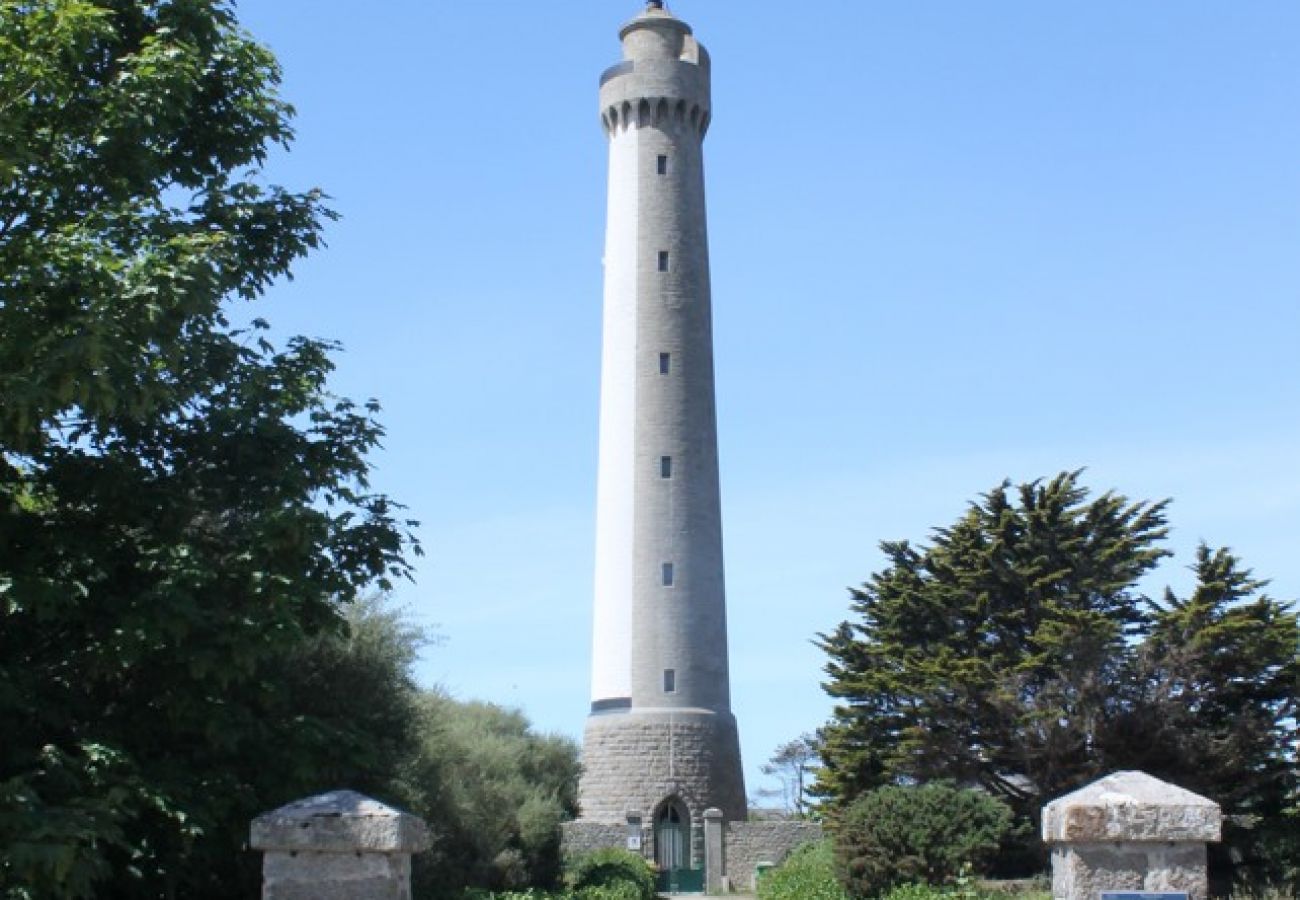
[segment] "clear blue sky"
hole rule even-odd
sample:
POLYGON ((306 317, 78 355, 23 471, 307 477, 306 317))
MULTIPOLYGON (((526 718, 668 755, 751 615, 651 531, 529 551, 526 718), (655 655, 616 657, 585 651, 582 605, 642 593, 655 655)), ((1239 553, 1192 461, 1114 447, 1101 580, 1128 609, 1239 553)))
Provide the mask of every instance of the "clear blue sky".
MULTIPOLYGON (((996 484, 1087 466, 1087 483, 1138 498, 1172 497, 1175 557, 1149 587, 1183 586, 1195 543, 1230 544, 1283 599, 1300 596, 1300 27, 1296 0, 1044 3, 1040 0, 786 3, 682 0, 673 7, 713 52, 715 113, 707 153, 733 689, 751 793, 762 781, 757 769, 778 743, 818 726, 828 713, 813 636, 847 616, 847 590, 881 565, 880 539, 918 538, 958 517, 968 499, 996 484)), ((273 181, 327 189, 344 218, 329 229, 328 244, 258 309, 280 332, 341 338, 337 392, 382 401, 388 435, 375 483, 409 506, 428 554, 397 598, 445 638, 425 655, 419 675, 458 694, 522 708, 540 728, 579 736, 587 708, 606 147, 597 120, 597 76, 618 58, 617 28, 640 9, 638 2, 243 0, 241 20, 280 55, 300 134, 292 153, 271 160, 273 181)))

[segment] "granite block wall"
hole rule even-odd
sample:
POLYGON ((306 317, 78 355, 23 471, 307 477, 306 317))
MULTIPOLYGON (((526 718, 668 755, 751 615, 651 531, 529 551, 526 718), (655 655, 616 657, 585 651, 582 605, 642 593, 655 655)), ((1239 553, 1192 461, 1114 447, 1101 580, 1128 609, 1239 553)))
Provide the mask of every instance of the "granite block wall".
POLYGON ((798 820, 770 820, 726 822, 723 833, 725 874, 732 890, 750 891, 755 888, 755 875, 759 863, 780 864, 794 850, 800 846, 820 840, 824 834, 820 823, 798 820))

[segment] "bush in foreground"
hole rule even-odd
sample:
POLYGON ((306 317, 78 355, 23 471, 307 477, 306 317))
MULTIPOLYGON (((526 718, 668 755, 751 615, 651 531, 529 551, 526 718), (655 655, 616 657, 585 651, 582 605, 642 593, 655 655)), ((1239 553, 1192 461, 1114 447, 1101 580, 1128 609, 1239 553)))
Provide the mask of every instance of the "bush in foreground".
POLYGON ((981 882, 974 878, 966 867, 953 884, 942 886, 923 884, 906 884, 895 887, 882 896, 882 900, 1052 900, 1050 890, 1045 889, 1045 884, 1034 880, 1022 880, 995 882, 981 882))
POLYGON ((582 900, 654 900, 656 892, 655 878, 645 859, 629 851, 611 847, 578 856, 566 867, 565 884, 582 900))
POLYGON ((638 900, 640 892, 628 882, 619 882, 608 886, 592 886, 574 891, 548 891, 531 888, 520 891, 492 891, 476 888, 467 889, 459 896, 461 900, 638 900))
POLYGON ((835 834, 835 859, 837 874, 849 895, 859 898, 877 897, 895 886, 912 882, 941 885, 955 879, 966 864, 978 871, 996 851, 1011 825, 1011 812, 1005 805, 983 792, 937 783, 916 787, 887 787, 865 793, 848 807, 835 834))
POLYGON ((758 889, 759 900, 847 900, 847 895, 836 876, 832 843, 828 839, 796 849, 780 867, 767 873, 759 882, 758 889))

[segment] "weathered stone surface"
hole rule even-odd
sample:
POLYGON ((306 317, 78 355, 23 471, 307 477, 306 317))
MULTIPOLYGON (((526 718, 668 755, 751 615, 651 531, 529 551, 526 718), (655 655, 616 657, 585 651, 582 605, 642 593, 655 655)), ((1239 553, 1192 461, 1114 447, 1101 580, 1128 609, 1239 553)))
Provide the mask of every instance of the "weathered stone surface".
POLYGON ((566 855, 587 853, 598 849, 615 848, 627 848, 627 826, 601 822, 579 821, 571 821, 562 824, 562 852, 566 855))
POLYGON ((410 855, 374 853, 348 854, 305 851, 291 854, 275 852, 266 854, 263 871, 263 896, 264 900, 378 900, 407 900, 410 896, 410 855))
POLYGON ((307 882, 281 883, 264 890, 263 900, 412 900, 409 888, 388 879, 365 880, 342 883, 323 883, 307 882))
POLYGON ((723 815, 720 809, 711 808, 704 811, 704 853, 706 878, 705 885, 706 893, 717 894, 723 891, 725 868, 724 856, 723 815))
POLYGON ((1222 817, 1218 805, 1208 799, 1140 772, 1125 771, 1112 774, 1048 804, 1043 810, 1042 835, 1046 843, 1083 843, 1116 841, 1137 842, 1200 841, 1220 841, 1222 817))
POLYGON ((582 754, 584 770, 580 786, 580 816, 582 820, 624 825, 629 811, 639 812, 648 830, 658 807, 668 798, 676 798, 686 805, 693 825, 701 828, 704 809, 718 807, 728 820, 743 819, 747 813, 735 720, 730 714, 703 710, 654 710, 590 716, 587 721, 582 754))
POLYGON ((727 821, 724 830, 724 871, 732 890, 753 891, 756 887, 756 872, 759 863, 771 863, 778 866, 794 850, 802 845, 820 840, 824 834, 820 823, 801 820, 727 821))
MULTIPOLYGON (((800 820, 780 820, 725 822, 720 810, 708 809, 701 814, 701 827, 692 828, 692 847, 694 863, 706 867, 706 887, 711 894, 727 886, 732 890, 753 891, 758 863, 780 864, 795 848, 822 839, 823 831, 821 824, 800 820)), ((567 854, 606 848, 626 848, 627 824, 579 821, 563 825, 563 850, 567 854)), ((642 855, 653 859, 652 836, 647 825, 643 833, 642 855)))
POLYGON ((1206 848, 1204 843, 1179 843, 1166 845, 1144 842, 1131 844, 1075 844, 1055 847, 1052 852, 1052 894, 1056 900, 1096 900, 1102 891, 1141 891, 1186 892, 1192 900, 1204 900, 1207 896, 1206 848))
POLYGON ((1187 893, 1192 900, 1205 900, 1207 895, 1206 842, 1220 840, 1221 810, 1213 801, 1140 772, 1127 771, 1112 774, 1048 804, 1043 810, 1042 835, 1052 848, 1053 892, 1054 900, 1094 900, 1102 891, 1158 891, 1187 893))
POLYGON ((293 803, 259 817, 252 823, 250 843, 253 849, 265 851, 310 851, 404 853, 419 852, 429 847, 429 836, 424 822, 418 818, 352 791, 335 791, 293 803))
POLYGON ((351 791, 338 791, 299 801, 258 817, 251 826, 251 846, 264 852, 262 900, 410 900, 411 853, 429 847, 429 836, 423 820, 351 791))
POLYGON ((268 853, 265 857, 263 868, 264 878, 270 880, 312 880, 345 881, 392 877, 404 869, 398 859, 407 858, 404 854, 319 852, 313 851, 300 851, 291 853, 277 852, 268 853))

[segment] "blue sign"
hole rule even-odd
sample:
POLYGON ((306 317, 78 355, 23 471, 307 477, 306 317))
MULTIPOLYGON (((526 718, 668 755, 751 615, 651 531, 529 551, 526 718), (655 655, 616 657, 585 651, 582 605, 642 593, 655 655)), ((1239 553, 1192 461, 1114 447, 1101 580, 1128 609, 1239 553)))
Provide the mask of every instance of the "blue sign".
POLYGON ((1134 891, 1101 891, 1099 900, 1189 900, 1189 894, 1185 892, 1156 892, 1134 891))

